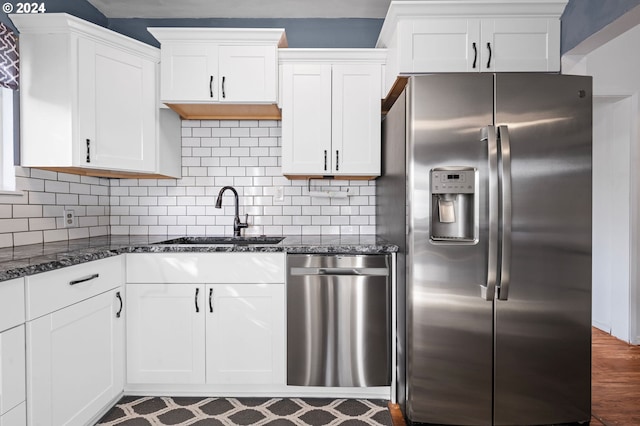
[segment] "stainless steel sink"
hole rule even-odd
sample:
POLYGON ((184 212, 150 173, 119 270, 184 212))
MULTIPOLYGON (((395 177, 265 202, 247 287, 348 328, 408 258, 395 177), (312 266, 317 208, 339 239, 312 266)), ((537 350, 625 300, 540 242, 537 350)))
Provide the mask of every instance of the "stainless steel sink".
POLYGON ((205 245, 228 244, 241 244, 245 245, 252 244, 279 244, 285 237, 267 236, 246 236, 242 237, 212 236, 204 236, 200 237, 196 236, 190 237, 186 236, 154 243, 157 245, 205 245))

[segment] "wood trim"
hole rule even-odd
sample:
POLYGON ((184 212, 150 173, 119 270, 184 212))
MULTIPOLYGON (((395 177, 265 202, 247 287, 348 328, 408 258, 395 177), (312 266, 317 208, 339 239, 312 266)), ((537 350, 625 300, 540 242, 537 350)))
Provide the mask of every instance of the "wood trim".
POLYGON ((204 119, 245 120, 281 120, 282 115, 280 110, 276 104, 223 104, 219 103, 203 104, 189 104, 167 103, 166 105, 179 114, 182 119, 191 119, 200 120, 204 119))
POLYGON ((406 423, 403 415, 399 405, 389 402, 388 405, 389 412, 391 417, 392 423, 393 426, 406 426, 406 423))
MULTIPOLYGON (((142 179, 177 179, 176 177, 158 174, 149 174, 134 172, 119 171, 99 169, 93 169, 77 167, 31 167, 38 169, 70 174, 86 176, 110 178, 142 179)), ((32 166, 24 166, 28 168, 32 166)))
POLYGON ((398 76, 395 81, 386 98, 384 98, 381 102, 382 115, 386 115, 389 111, 395 102, 401 94, 405 87, 408 82, 409 77, 398 76))

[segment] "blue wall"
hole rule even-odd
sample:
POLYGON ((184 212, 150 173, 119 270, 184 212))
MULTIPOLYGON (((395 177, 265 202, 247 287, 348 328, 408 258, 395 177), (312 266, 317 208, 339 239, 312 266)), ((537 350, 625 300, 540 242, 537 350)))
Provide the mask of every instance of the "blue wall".
POLYGON ((216 27, 239 28, 285 28, 289 48, 374 48, 383 23, 383 19, 346 18, 342 19, 229 19, 218 18, 198 19, 138 19, 109 19, 109 28, 115 31, 155 46, 159 48, 159 43, 145 28, 150 27, 216 27))
POLYGON ((575 47, 581 42, 627 12, 640 4, 640 0, 569 0, 562 17, 561 54, 563 54, 575 47))
MULTIPOLYGON (((85 0, 47 0, 43 2, 46 8, 46 13, 55 13, 66 12, 83 19, 105 27, 108 25, 108 19, 98 10, 92 5, 85 0)), ((3 12, 0 12, 0 21, 15 31, 15 28, 7 14, 3 12)), ((18 1, 9 0, 1 3, 6 4, 8 3, 15 5, 18 1)))
MULTIPOLYGON (((342 48, 346 47, 359 48, 375 47, 383 19, 225 19, 221 18, 197 19, 109 19, 85 0, 45 0, 45 5, 48 13, 65 12, 158 47, 157 41, 146 31, 146 27, 156 26, 233 27, 262 27, 285 28, 290 48, 342 48)), ((561 52, 565 53, 585 39, 636 6, 640 5, 640 0, 570 0, 562 17, 562 33, 561 52)), ((13 28, 11 21, 5 13, 0 12, 0 21, 13 28)), ((8 3, 17 3, 12 0, 8 3)))

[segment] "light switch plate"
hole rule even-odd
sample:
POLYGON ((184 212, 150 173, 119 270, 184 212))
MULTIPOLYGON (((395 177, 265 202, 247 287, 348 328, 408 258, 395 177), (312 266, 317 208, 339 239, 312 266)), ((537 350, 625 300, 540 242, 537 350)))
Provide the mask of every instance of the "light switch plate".
POLYGON ((275 189, 274 201, 281 202, 285 201, 284 200, 284 187, 282 186, 277 186, 275 189))

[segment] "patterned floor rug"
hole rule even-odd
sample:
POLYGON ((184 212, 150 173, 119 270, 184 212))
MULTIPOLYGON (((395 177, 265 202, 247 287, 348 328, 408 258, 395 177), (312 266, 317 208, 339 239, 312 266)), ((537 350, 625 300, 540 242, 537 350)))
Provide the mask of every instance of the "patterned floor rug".
POLYGON ((138 397, 124 396, 96 425, 113 426, 136 426, 181 425, 209 426, 228 425, 236 426, 255 425, 285 426, 290 425, 313 426, 332 426, 336 425, 351 426, 362 425, 391 426, 392 422, 387 406, 387 401, 380 400, 307 398, 218 398, 174 397, 138 397))

